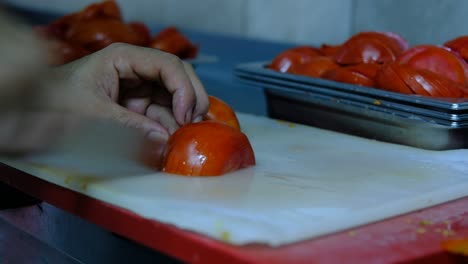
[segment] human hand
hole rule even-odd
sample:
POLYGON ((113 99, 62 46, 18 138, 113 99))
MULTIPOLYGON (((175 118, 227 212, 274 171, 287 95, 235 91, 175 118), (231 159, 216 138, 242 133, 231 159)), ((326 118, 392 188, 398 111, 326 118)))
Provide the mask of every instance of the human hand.
POLYGON ((126 44, 113 44, 102 50, 74 62, 52 69, 50 75, 43 82, 43 92, 38 99, 35 108, 59 111, 68 111, 113 119, 126 125, 140 129, 150 138, 166 138, 176 130, 181 125, 195 121, 201 120, 208 110, 209 102, 206 92, 191 66, 184 63, 175 56, 154 49, 138 47, 126 44))

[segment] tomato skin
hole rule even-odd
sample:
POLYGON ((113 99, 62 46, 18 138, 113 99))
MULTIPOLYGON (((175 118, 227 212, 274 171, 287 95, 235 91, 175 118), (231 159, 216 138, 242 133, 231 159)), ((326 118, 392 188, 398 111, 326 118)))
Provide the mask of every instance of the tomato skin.
POLYGON ((101 2, 95 3, 88 6, 84 9, 78 13, 78 20, 89 20, 99 18, 105 18, 114 19, 122 21, 122 17, 120 9, 115 0, 106 0, 101 2))
POLYGON ((466 62, 468 59, 468 36, 461 36, 444 43, 444 46, 449 48, 455 52, 457 52, 466 62))
POLYGON ((358 64, 350 66, 342 67, 333 69, 326 72, 322 75, 323 78, 336 81, 341 82, 363 86, 372 87, 376 87, 375 78, 377 73, 381 66, 378 64, 367 64, 361 63, 363 64, 358 64))
POLYGON ((276 56, 268 67, 269 68, 276 71, 284 73, 286 72, 290 72, 293 68, 299 65, 309 62, 311 58, 310 56, 302 54, 297 52, 291 51, 288 50, 283 52, 276 56))
POLYGON ((93 52, 102 49, 111 44, 117 42, 121 42, 136 45, 141 45, 144 41, 137 32, 136 32, 129 26, 120 21, 113 19, 95 19, 93 20, 83 21, 73 24, 73 25, 68 32, 66 38, 70 42, 83 47, 88 50, 93 52))
POLYGON ((281 72, 289 72, 293 73, 295 70, 294 68, 303 64, 305 64, 311 61, 311 59, 321 55, 321 52, 317 48, 310 46, 299 46, 286 50, 282 52, 275 57, 272 62, 268 67, 269 68, 281 72))
POLYGON ((382 66, 376 75, 375 79, 378 87, 382 89, 394 92, 397 92, 405 94, 413 94, 413 92, 403 80, 400 76, 395 69, 395 67, 399 67, 401 65, 394 63, 389 63, 389 64, 382 66))
POLYGON ((369 63, 384 63, 393 61, 404 51, 407 46, 407 43, 401 42, 403 38, 399 37, 400 38, 395 37, 396 34, 385 32, 360 32, 349 39, 344 43, 338 52, 334 56, 335 60, 340 64, 348 65, 352 64, 369 63))
POLYGON ((175 55, 183 59, 186 58, 192 58, 196 56, 198 52, 198 46, 195 45, 175 27, 167 27, 156 35, 149 43, 149 47, 161 50, 175 55))
POLYGON ((320 53, 324 56, 325 56, 333 58, 336 54, 341 48, 342 45, 336 45, 322 44, 319 49, 320 53))
POLYGON ((321 56, 322 54, 320 50, 312 46, 298 46, 288 50, 288 51, 297 52, 310 57, 321 56))
POLYGON ((144 46, 148 46, 151 40, 151 33, 149 29, 144 23, 140 22, 132 22, 128 24, 133 30, 135 32, 139 35, 139 37, 141 40, 141 45, 144 46))
POLYGON ((395 63, 384 66, 379 72, 376 79, 379 86, 380 87, 387 90, 409 94, 414 94, 426 96, 456 98, 466 97, 468 93, 468 88, 441 75, 425 69, 415 68, 410 65, 395 63))
POLYGON ((411 48, 400 56, 397 61, 401 64, 407 64, 416 68, 428 70, 442 75, 449 79, 450 79, 463 85, 468 85, 468 64, 458 55, 456 53, 445 47, 429 45, 420 45, 411 48))
POLYGON ((163 171, 169 173, 190 176, 219 176, 240 169, 255 165, 255 158, 254 153, 247 136, 237 129, 223 123, 211 121, 200 121, 202 122, 188 124, 178 129, 169 139, 165 152, 163 162, 163 171))
POLYGON ((240 125, 234 110, 224 101, 216 97, 209 95, 209 101, 210 105, 208 113, 204 116, 204 120, 210 120, 224 123, 237 129, 240 130, 240 125))
POLYGON ((372 80, 374 80, 377 74, 377 73, 381 67, 381 65, 380 64, 372 63, 360 63, 362 64, 358 64, 346 67, 347 69, 361 74, 372 80))
POLYGON ((291 68, 290 73, 312 77, 316 77, 316 78, 320 77, 327 71, 340 67, 339 65, 334 62, 334 60, 328 57, 324 56, 317 56, 312 58, 311 58, 309 62, 302 64, 300 64, 296 66, 291 68))

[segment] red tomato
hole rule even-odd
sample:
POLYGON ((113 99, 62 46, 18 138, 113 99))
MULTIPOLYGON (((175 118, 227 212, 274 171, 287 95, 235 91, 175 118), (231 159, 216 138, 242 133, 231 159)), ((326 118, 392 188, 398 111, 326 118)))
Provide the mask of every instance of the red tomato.
POLYGON ((289 49, 289 51, 297 52, 311 57, 319 56, 323 55, 322 54, 319 49, 316 48, 311 46, 299 46, 289 49))
POLYGON ((204 116, 204 120, 210 120, 224 123, 233 127, 240 130, 240 125, 236 115, 233 109, 225 102, 218 98, 213 96, 209 96, 209 101, 210 105, 208 113, 204 116))
POLYGON ((339 65, 334 62, 334 60, 328 57, 322 56, 316 56, 318 57, 313 57, 309 62, 302 64, 300 64, 294 67, 290 70, 291 73, 301 75, 313 77, 321 77, 324 72, 340 67, 339 65))
POLYGON ((149 45, 150 47, 158 49, 178 56, 181 58, 191 58, 195 57, 198 51, 198 47, 195 45, 176 28, 174 27, 168 27, 162 31, 157 34, 151 41, 149 45))
POLYGON ((368 37, 377 39, 382 42, 388 44, 388 45, 396 55, 400 54, 409 48, 409 44, 404 38, 397 34, 392 32, 385 32, 371 31, 369 32, 361 32, 354 36, 364 37, 368 37))
POLYGON ((442 75, 449 79, 464 85, 468 84, 468 64, 460 57, 449 49, 444 47, 425 45, 419 45, 408 50, 398 58, 398 62, 402 64, 407 64, 416 68, 428 70, 442 75))
POLYGON ((88 6, 82 10, 62 17, 54 21, 47 26, 48 36, 53 36, 53 38, 64 39, 72 25, 78 22, 85 20, 101 19, 103 18, 116 19, 120 21, 122 18, 120 10, 117 4, 114 0, 109 0, 93 4, 88 6))
POLYGON ((338 68, 325 72, 322 76, 322 78, 340 82, 358 85, 363 86, 372 87, 376 86, 373 80, 369 78, 362 74, 347 68, 348 67, 340 67, 342 68, 338 68))
POLYGON ((88 51, 80 47, 64 41, 58 40, 53 40, 48 42, 48 61, 49 65, 55 66, 64 64, 88 55, 89 53, 88 51))
POLYGON ((272 62, 269 66, 269 68, 280 72, 295 72, 294 68, 300 65, 305 64, 311 61, 311 59, 321 55, 320 51, 314 47, 308 46, 300 46, 293 48, 289 49, 282 52, 274 58, 272 62))
POLYGON ((375 79, 378 87, 389 91, 402 93, 407 94, 413 94, 413 92, 408 86, 402 79, 399 74, 395 71, 394 67, 398 67, 401 65, 394 63, 389 63, 389 64, 382 66, 380 70, 378 71, 375 79))
POLYGON ((67 35, 67 40, 73 43, 81 46, 90 51, 97 51, 115 42, 121 42, 136 45, 142 45, 144 41, 137 32, 133 30, 133 28, 120 21, 113 19, 93 19, 95 20, 81 21, 72 25, 67 35))
POLYGON ((77 19, 77 15, 75 14, 71 14, 62 17, 54 21, 45 27, 46 29, 42 32, 49 38, 54 38, 63 40, 71 26, 75 23, 77 19))
POLYGON ((189 176, 218 176, 243 168, 255 165, 255 158, 253 150, 247 136, 237 129, 223 123, 211 121, 203 121, 201 122, 188 124, 178 129, 169 139, 164 156, 163 165, 163 172, 189 176))
POLYGON ((116 19, 120 21, 122 20, 122 17, 120 9, 116 1, 112 0, 106 0, 101 2, 92 4, 88 6, 84 9, 78 13, 79 19, 82 20, 87 20, 99 18, 105 18, 116 19))
POLYGON ((398 92, 428 96, 457 98, 464 97, 468 94, 468 88, 453 81, 441 75, 425 69, 415 68, 409 65, 404 65, 397 63, 393 63, 383 67, 381 71, 379 71, 377 79, 379 86, 384 89, 398 92))
POLYGON ((283 52, 276 56, 272 62, 268 67, 270 69, 284 73, 292 70, 290 69, 298 65, 304 64, 310 61, 311 57, 307 55, 302 54, 298 52, 290 51, 289 50, 283 52))
POLYGON ((149 29, 144 23, 140 22, 132 22, 128 24, 133 30, 134 31, 139 34, 139 36, 142 41, 142 46, 148 46, 151 40, 151 33, 149 29))
POLYGON ((361 63, 363 64, 358 64, 350 66, 345 67, 350 70, 361 74, 367 77, 372 80, 374 80, 376 76, 378 71, 381 67, 381 65, 380 64, 370 63, 361 63))
POLYGON ((330 57, 334 57, 337 52, 341 49, 341 45, 334 45, 322 44, 319 50, 322 55, 330 57))
POLYGON ((397 56, 403 52, 406 47, 405 43, 400 42, 400 38, 396 38, 393 33, 371 32, 362 32, 355 35, 345 42, 338 52, 336 53, 335 58, 338 63, 343 64, 376 63, 383 63, 393 61, 395 60, 397 56))
POLYGON ((451 49, 456 52, 466 61, 468 60, 468 36, 461 36, 457 38, 456 38, 445 43, 444 46, 445 46, 451 49))

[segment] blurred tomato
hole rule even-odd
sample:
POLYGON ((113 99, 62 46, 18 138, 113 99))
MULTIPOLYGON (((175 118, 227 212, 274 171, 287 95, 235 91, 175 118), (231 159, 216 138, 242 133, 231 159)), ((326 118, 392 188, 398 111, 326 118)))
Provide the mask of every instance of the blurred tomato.
POLYGON ((425 69, 415 68, 409 65, 393 63, 383 67, 379 73, 377 78, 379 86, 384 89, 398 92, 422 95, 436 97, 445 97, 456 98, 465 97, 468 92, 468 88, 441 75, 425 69))
POLYGON ((269 66, 269 68, 280 72, 294 72, 295 70, 294 68, 300 65, 310 62, 312 58, 322 55, 316 48, 308 46, 297 46, 299 47, 292 48, 284 51, 277 55, 269 66))
POLYGON ((338 63, 347 65, 351 64, 368 63, 383 63, 393 61, 404 51, 407 46, 404 42, 400 42, 401 37, 397 38, 395 36, 396 34, 384 32, 362 32, 355 35, 346 41, 335 55, 335 59, 338 63))
POLYGON ((468 61, 468 36, 461 36, 457 38, 456 38, 445 43, 444 46, 445 46, 451 49, 456 52, 466 61, 468 61))
POLYGON ((375 84, 373 80, 360 73, 346 67, 341 67, 325 72, 322 76, 322 78, 340 82, 358 85, 363 86, 371 87, 375 87, 375 84))
POLYGON ((163 30, 156 35, 150 42, 149 46, 178 56, 181 58, 192 58, 196 56, 199 48, 195 45, 176 28, 174 27, 168 27, 163 30))
POLYGON ((101 2, 92 4, 87 7, 81 11, 77 13, 79 20, 89 20, 99 18, 116 19, 120 21, 122 20, 122 17, 120 9, 115 0, 106 0, 101 2))
POLYGON ((372 80, 374 80, 378 72, 382 65, 374 63, 360 63, 362 64, 358 64, 350 66, 346 66, 347 69, 361 74, 367 77, 372 80))
POLYGON ((136 45, 143 45, 145 40, 130 26, 120 21, 113 19, 95 19, 93 20, 83 21, 73 24, 67 34, 66 39, 70 42, 79 45, 92 52, 99 50, 115 42, 121 42, 136 45))
POLYGON ((151 40, 151 33, 149 29, 144 23, 140 22, 132 22, 128 24, 139 36, 142 41, 141 41, 143 46, 148 46, 151 40))
POLYGON ((254 153, 247 136, 237 129, 223 123, 211 121, 200 121, 202 122, 188 124, 178 129, 169 139, 164 156, 163 165, 163 172, 189 176, 218 176, 243 168, 255 165, 255 158, 254 153))
POLYGON ((325 56, 332 57, 332 59, 339 50, 340 50, 341 46, 342 45, 334 45, 322 44, 319 50, 321 54, 325 56))
POLYGON ((407 94, 413 94, 413 92, 403 80, 394 68, 401 66, 396 63, 390 63, 383 66, 378 71, 375 79, 378 87, 385 90, 407 94))
POLYGON ((52 40, 48 42, 48 65, 56 66, 64 64, 80 58, 89 54, 89 52, 79 46, 74 45, 70 43, 60 40, 52 40))
POLYGON ((405 52, 398 59, 399 64, 406 64, 415 67, 415 68, 428 70, 442 75, 449 79, 464 85, 468 84, 468 65, 461 57, 446 47, 427 45, 422 45, 413 47, 405 52))
POLYGON ((295 74, 313 77, 321 77, 324 72, 340 67, 339 65, 335 63, 333 59, 325 56, 317 56, 312 58, 307 62, 303 64, 299 64, 291 69, 289 72, 295 74))
POLYGON ((210 105, 208 113, 204 116, 204 120, 210 120, 224 123, 233 127, 240 130, 240 125, 236 115, 233 109, 226 103, 220 99, 216 97, 209 95, 209 101, 210 105))
POLYGON ((323 55, 322 54, 319 49, 316 48, 312 46, 299 46, 289 49, 289 51, 297 52, 311 57, 319 56, 323 55))

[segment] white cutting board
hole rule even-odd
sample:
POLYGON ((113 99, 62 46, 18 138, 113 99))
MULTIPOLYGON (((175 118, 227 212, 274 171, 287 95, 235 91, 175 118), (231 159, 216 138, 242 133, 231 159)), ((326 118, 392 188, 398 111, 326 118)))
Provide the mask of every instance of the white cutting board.
POLYGON ((46 168, 32 167, 26 164, 9 164, 49 181, 132 211, 144 217, 155 219, 235 244, 256 242, 279 245, 297 241, 349 228, 437 204, 468 195, 468 150, 433 152, 370 140, 305 126, 239 113, 239 118, 243 129, 250 139, 257 157, 257 166, 219 177, 205 178, 195 178, 176 176, 160 173, 102 180, 83 180, 46 168))

